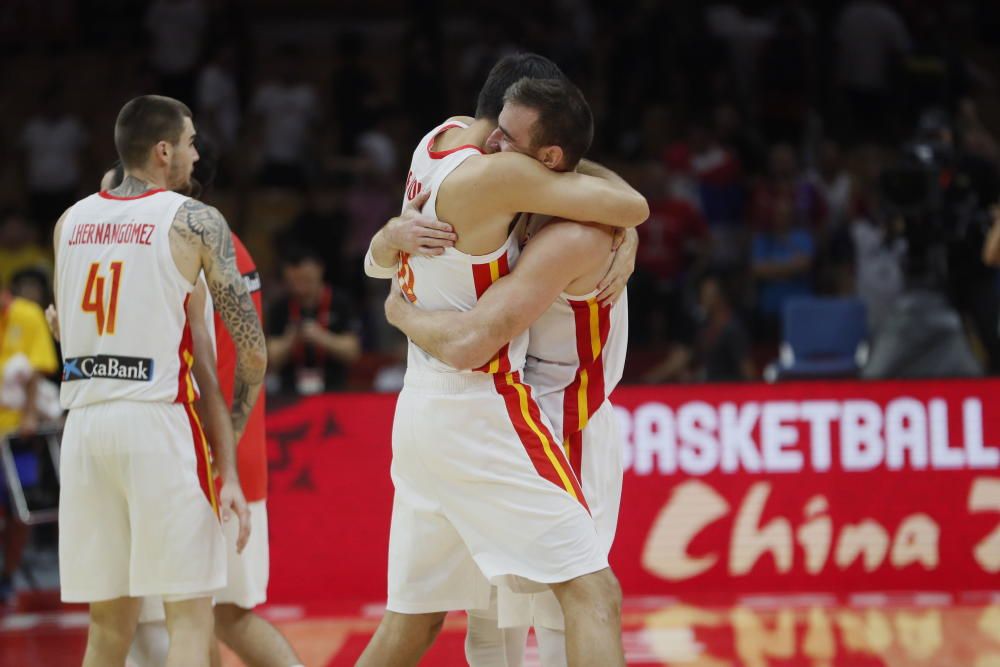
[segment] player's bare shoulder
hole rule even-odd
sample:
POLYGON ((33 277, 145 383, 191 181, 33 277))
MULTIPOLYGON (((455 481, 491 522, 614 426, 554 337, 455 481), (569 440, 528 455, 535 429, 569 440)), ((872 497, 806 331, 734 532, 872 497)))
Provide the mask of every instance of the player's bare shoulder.
POLYGON ((194 283, 203 265, 203 258, 207 256, 235 258, 235 250, 232 243, 230 230, 223 216, 216 208, 194 199, 187 199, 179 208, 172 222, 169 235, 172 253, 178 268, 184 276, 194 283))
POLYGON ((558 218, 554 218, 541 225, 530 240, 536 242, 542 242, 548 244, 563 244, 582 253, 601 251, 610 251, 613 240, 613 231, 606 226, 598 223, 583 221, 574 221, 558 218))

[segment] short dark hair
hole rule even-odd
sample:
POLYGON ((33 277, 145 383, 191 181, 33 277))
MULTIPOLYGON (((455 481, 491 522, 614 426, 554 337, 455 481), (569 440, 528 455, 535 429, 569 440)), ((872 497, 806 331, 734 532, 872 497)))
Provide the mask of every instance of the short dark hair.
POLYGON ((593 115, 586 99, 578 87, 564 77, 551 79, 539 79, 523 78, 513 84, 504 94, 504 102, 515 104, 535 110, 538 114, 532 137, 533 148, 553 145, 562 147, 566 169, 574 169, 589 149, 593 140, 594 126, 593 115))
POLYGON ((151 148, 161 141, 167 141, 175 145, 179 140, 183 130, 183 119, 193 117, 187 105, 175 99, 157 95, 147 95, 134 98, 124 105, 118 115, 115 126, 115 144, 120 160, 126 169, 140 167, 145 164, 151 148))
POLYGON ((475 117, 496 120, 503 106, 505 93, 510 86, 522 78, 545 79, 565 78, 564 74, 556 64, 543 56, 533 53, 519 53, 503 57, 492 68, 478 95, 475 117))
MULTIPOLYGON (((216 176, 218 160, 217 151, 213 143, 199 135, 195 137, 195 147, 199 155, 199 160, 195 163, 192 171, 190 192, 184 193, 191 197, 197 199, 205 195, 214 182, 216 176)), ((117 160, 106 170, 115 172, 108 190, 116 188, 124 181, 124 169, 121 160, 117 160)))

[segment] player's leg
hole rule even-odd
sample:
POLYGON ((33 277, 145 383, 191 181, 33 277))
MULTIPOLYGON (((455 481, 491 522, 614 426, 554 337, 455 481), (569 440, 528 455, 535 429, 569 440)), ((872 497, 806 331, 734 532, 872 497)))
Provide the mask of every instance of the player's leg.
POLYGON ((105 667, 109 665, 121 665, 125 663, 139 614, 139 599, 124 597, 90 604, 90 623, 88 631, 87 646, 83 661, 83 667, 105 667))
POLYGON ((128 474, 125 478, 131 529, 130 586, 135 595, 163 595, 166 624, 170 642, 166 663, 167 667, 208 666, 210 646, 214 638, 213 594, 226 586, 226 546, 217 513, 206 442, 190 406, 179 404, 152 404, 146 405, 133 404, 130 409, 139 416, 130 423, 124 435, 128 444, 128 474))
POLYGON ((230 648, 246 664, 272 667, 293 667, 303 664, 289 643, 276 627, 250 610, 242 608, 234 604, 217 604, 214 611, 216 627, 216 636, 230 648))
POLYGON ((210 667, 209 655, 214 637, 214 622, 211 597, 200 597, 186 600, 164 602, 167 629, 170 639, 170 644, 165 667, 210 667))
POLYGON ((551 588, 559 601, 565 620, 567 661, 575 667, 591 666, 598 667, 625 666, 621 634, 621 591, 618 582, 609 567, 599 571, 581 576, 560 584, 553 584, 551 588))
POLYGON ((504 628, 499 627, 497 592, 495 586, 491 593, 490 608, 482 610, 467 610, 467 629, 465 643, 465 654, 470 667, 520 667, 523 663, 524 648, 529 630, 528 626, 504 628))
POLYGON ((566 649, 566 636, 564 630, 545 627, 537 624, 534 628, 539 650, 540 664, 544 667, 564 667, 568 665, 566 649))
POLYGON ((242 553, 236 551, 238 527, 233 520, 223 525, 227 552, 227 583, 225 588, 216 595, 215 617, 217 638, 224 642, 245 664, 279 667, 291 667, 302 663, 288 641, 278 629, 252 611, 256 606, 265 602, 269 573, 269 546, 266 502, 261 500, 249 503, 252 528, 250 539, 242 553))
POLYGON ((137 667, 165 667, 169 646, 169 636, 164 619, 147 622, 143 622, 140 614, 140 621, 136 628, 130 650, 128 655, 129 661, 137 667))
POLYGON ((521 667, 523 663, 524 650, 529 631, 529 627, 499 628, 495 618, 480 615, 480 612, 470 611, 468 615, 468 624, 465 645, 465 654, 470 667, 521 667))
MULTIPOLYGON (((424 427, 432 414, 435 420, 441 415, 440 394, 416 391, 407 386, 399 395, 393 427, 391 475, 395 488, 389 538, 387 611, 357 665, 361 667, 399 667, 417 664, 439 633, 447 611, 488 607, 490 592, 489 582, 483 577, 470 552, 444 511, 440 498, 446 497, 450 503, 458 503, 462 499, 450 493, 439 474, 429 467, 423 456, 429 443, 436 444, 449 435, 448 429, 441 432, 424 427)), ((457 411, 450 398, 444 407, 457 411)))
POLYGON ((371 640, 354 667, 405 667, 418 665, 423 654, 430 648, 440 631, 446 615, 445 611, 417 614, 410 614, 387 611, 371 640))
POLYGON ((85 602, 90 604, 90 623, 84 661, 85 667, 124 664, 140 610, 140 600, 131 596, 129 577, 130 563, 130 530, 127 500, 121 488, 120 459, 117 440, 118 414, 107 403, 70 410, 64 429, 61 456, 61 489, 59 503, 59 564, 61 597, 64 602, 75 603, 85 602))

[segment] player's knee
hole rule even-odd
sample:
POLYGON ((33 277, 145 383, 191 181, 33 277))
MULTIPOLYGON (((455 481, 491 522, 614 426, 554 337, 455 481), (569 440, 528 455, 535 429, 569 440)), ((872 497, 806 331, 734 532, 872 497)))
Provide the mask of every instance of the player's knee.
POLYGON ((444 612, 421 614, 403 614, 388 612, 384 620, 387 625, 387 629, 397 642, 408 644, 412 642, 426 646, 430 646, 439 634, 443 626, 446 614, 444 612))
POLYGON ((111 641, 121 641, 130 642, 137 622, 137 614, 135 609, 129 606, 127 602, 123 601, 119 603, 104 603, 92 604, 90 610, 90 632, 99 634, 104 638, 111 641))
POLYGON ((556 594, 565 613, 570 609, 590 609, 602 622, 613 621, 619 618, 621 613, 622 595, 621 589, 617 579, 609 567, 597 572, 585 575, 552 587, 556 594))
POLYGON ((433 614, 427 614, 423 624, 425 641, 427 646, 433 643, 442 630, 445 618, 445 613, 435 613, 433 614))
POLYGON ((228 644, 231 638, 247 620, 252 611, 230 604, 216 604, 213 610, 215 625, 215 632, 218 637, 228 644))

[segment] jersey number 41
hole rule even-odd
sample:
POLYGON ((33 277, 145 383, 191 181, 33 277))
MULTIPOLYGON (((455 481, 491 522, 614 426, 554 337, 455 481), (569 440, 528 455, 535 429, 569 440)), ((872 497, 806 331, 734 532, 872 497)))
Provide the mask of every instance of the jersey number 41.
POLYGON ((119 261, 110 262, 109 270, 110 280, 110 294, 105 305, 105 288, 106 278, 100 274, 100 263, 91 263, 81 306, 84 312, 93 313, 96 317, 96 323, 98 335, 108 334, 112 336, 115 332, 118 299, 123 263, 119 261))

